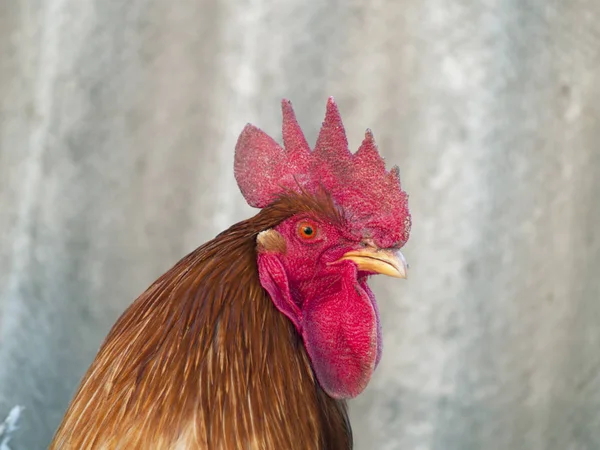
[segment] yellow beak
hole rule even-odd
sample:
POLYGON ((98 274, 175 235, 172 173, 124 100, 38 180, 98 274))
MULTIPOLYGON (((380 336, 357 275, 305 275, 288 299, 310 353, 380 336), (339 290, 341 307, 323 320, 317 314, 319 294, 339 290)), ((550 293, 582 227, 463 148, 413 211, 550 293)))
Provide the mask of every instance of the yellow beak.
POLYGON ((356 263, 359 270, 377 273, 399 278, 407 278, 407 264, 405 259, 400 251, 383 250, 375 248, 366 248, 364 249, 351 251, 346 253, 340 260, 350 260, 356 263))

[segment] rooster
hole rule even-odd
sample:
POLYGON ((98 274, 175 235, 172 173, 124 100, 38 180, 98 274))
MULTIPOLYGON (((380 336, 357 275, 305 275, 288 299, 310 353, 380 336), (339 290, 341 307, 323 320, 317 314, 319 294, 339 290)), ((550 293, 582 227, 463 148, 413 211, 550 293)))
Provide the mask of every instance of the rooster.
POLYGON ((289 101, 283 100, 283 148, 261 130, 249 124, 243 130, 236 145, 234 167, 236 181, 248 204, 261 209, 254 217, 234 225, 188 255, 153 283, 123 314, 110 331, 76 393, 49 449, 290 449, 351 449, 352 437, 345 401, 363 392, 381 358, 382 345, 378 308, 366 281, 373 273, 405 278, 407 266, 399 250, 407 241, 411 223, 406 194, 401 188, 397 166, 387 172, 369 129, 357 153, 351 154, 337 106, 331 97, 314 150, 310 150, 289 101))

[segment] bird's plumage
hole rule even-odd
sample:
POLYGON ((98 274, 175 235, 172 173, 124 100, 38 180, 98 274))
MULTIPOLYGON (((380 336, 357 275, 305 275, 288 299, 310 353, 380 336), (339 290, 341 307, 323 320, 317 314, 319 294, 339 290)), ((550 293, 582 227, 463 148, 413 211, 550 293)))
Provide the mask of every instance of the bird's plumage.
POLYGON ((179 449, 230 450, 234 449, 341 450, 353 448, 345 401, 363 392, 381 357, 382 344, 378 307, 366 281, 372 274, 381 273, 403 278, 407 268, 398 250, 408 240, 410 224, 406 193, 401 189, 397 168, 387 172, 369 130, 357 153, 350 153, 337 107, 331 98, 314 151, 310 150, 288 102, 283 101, 283 149, 261 130, 249 125, 243 131, 236 146, 235 177, 248 204, 262 208, 255 217, 236 224, 185 257, 148 288, 121 316, 107 337, 80 386, 51 445, 50 450, 133 449, 179 449))
POLYGON ((51 449, 169 449, 173 448, 206 449, 342 449, 350 447, 351 435, 344 402, 332 399, 315 382, 308 357, 297 332, 285 316, 279 313, 259 283, 256 262, 256 236, 298 212, 335 212, 333 205, 325 199, 320 203, 309 197, 290 193, 249 220, 239 223, 188 255, 161 277, 131 305, 111 330, 82 383, 52 444, 51 449))

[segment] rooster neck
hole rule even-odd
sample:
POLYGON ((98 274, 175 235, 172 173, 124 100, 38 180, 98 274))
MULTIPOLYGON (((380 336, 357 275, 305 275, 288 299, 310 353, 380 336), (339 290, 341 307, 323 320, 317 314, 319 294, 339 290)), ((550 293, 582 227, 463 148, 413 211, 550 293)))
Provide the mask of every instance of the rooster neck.
POLYGON ((129 307, 112 329, 80 386, 51 447, 84 449, 101 448, 272 449, 341 449, 353 447, 345 403, 332 399, 320 388, 313 375, 308 356, 296 331, 287 318, 278 312, 259 282, 256 264, 255 235, 281 220, 274 212, 270 218, 264 210, 254 218, 236 225, 188 255, 161 277, 129 307))

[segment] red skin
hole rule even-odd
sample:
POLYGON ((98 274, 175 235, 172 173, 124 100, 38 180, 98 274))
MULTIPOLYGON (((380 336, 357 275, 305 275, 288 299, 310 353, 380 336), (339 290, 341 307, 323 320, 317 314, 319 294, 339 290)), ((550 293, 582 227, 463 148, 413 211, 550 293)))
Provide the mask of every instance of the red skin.
POLYGON ((382 346, 378 310, 372 293, 366 284, 368 273, 358 273, 355 263, 347 260, 335 262, 347 252, 363 248, 359 239, 339 226, 317 218, 308 218, 316 231, 315 238, 307 239, 298 233, 298 225, 306 221, 307 216, 289 218, 274 229, 285 239, 287 248, 284 254, 277 252, 263 252, 258 255, 259 274, 262 286, 268 291, 276 307, 291 320, 302 337, 318 380, 325 391, 334 398, 353 398, 363 391, 380 359, 382 346))
POLYGON ((235 176, 241 191, 249 205, 260 208, 268 206, 283 193, 292 191, 313 194, 326 193, 345 215, 345 225, 334 223, 322 217, 310 217, 317 223, 318 235, 308 241, 298 234, 298 223, 308 217, 292 217, 275 228, 287 243, 287 249, 283 254, 274 250, 260 252, 258 258, 259 273, 262 286, 268 291, 276 307, 292 321, 303 339, 318 380, 325 391, 334 398, 353 398, 365 388, 381 356, 381 336, 378 313, 374 297, 367 285, 368 273, 358 273, 356 263, 347 260, 332 264, 348 251, 361 249, 363 240, 380 249, 400 249, 408 240, 411 223, 407 195, 401 188, 398 167, 387 172, 384 160, 379 154, 372 134, 368 129, 358 151, 350 153, 340 114, 334 100, 329 98, 325 118, 313 151, 309 146, 297 121, 290 103, 284 100, 282 104, 283 120, 283 147, 261 130, 251 125, 245 127, 237 142, 234 166, 235 176))
POLYGON ((314 193, 323 190, 330 194, 337 204, 353 214, 348 219, 353 228, 368 232, 379 248, 401 247, 408 240, 410 228, 410 214, 408 208, 408 196, 401 188, 398 168, 387 171, 383 160, 379 154, 372 134, 368 129, 362 143, 356 153, 350 153, 339 111, 331 97, 327 105, 326 116, 314 149, 311 151, 297 122, 289 102, 283 101, 283 148, 263 131, 251 125, 246 126, 238 139, 235 158, 235 176, 242 193, 250 206, 264 208, 287 190, 314 193))

